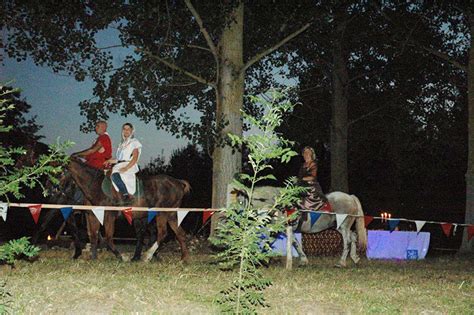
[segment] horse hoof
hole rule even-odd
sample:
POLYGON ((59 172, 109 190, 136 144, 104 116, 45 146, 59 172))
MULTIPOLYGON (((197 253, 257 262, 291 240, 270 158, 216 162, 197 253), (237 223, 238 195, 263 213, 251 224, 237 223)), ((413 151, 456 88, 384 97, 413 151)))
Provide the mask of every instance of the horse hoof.
POLYGON ((358 264, 360 262, 360 258, 358 257, 354 258, 352 258, 353 262, 356 264, 358 264))
POLYGON ((305 266, 308 265, 309 262, 307 258, 304 258, 300 259, 299 265, 301 266, 305 266))
POLYGON ((121 259, 121 261, 125 262, 129 262, 130 260, 130 259, 129 255, 122 254, 120 257, 121 259))
POLYGON ((182 257, 181 260, 184 264, 189 264, 190 260, 188 256, 184 256, 186 257, 182 257))
POLYGON ((344 268, 347 266, 344 264, 338 263, 334 265, 336 266, 334 267, 339 268, 344 268))
POLYGON ((82 253, 81 252, 77 252, 79 253, 75 253, 73 256, 73 259, 76 260, 80 257, 82 253))
POLYGON ((133 262, 137 262, 141 260, 141 257, 139 256, 136 256, 132 257, 131 261, 133 262))

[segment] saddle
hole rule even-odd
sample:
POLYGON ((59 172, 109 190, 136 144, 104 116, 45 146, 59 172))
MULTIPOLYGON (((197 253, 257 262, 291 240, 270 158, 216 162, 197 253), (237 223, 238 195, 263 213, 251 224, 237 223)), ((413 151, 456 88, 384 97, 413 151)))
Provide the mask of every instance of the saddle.
MULTIPOLYGON (((105 176, 102 182, 101 188, 104 194, 111 199, 114 199, 113 188, 112 182, 109 176, 105 176)), ((134 194, 135 199, 136 198, 142 198, 144 195, 144 189, 143 180, 137 176, 136 179, 136 190, 134 194)))

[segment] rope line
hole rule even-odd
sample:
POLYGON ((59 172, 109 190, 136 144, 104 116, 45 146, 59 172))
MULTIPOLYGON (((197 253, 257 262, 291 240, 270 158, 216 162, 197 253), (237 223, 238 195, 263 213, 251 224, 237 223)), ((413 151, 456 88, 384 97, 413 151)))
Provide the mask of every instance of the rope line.
MULTIPOLYGON (((58 209, 71 207, 74 210, 92 210, 99 207, 103 207, 108 211, 122 211, 131 208, 131 211, 147 212, 151 211, 166 212, 187 211, 192 212, 217 212, 222 211, 222 209, 204 208, 152 208, 146 207, 124 206, 102 206, 80 205, 69 205, 47 204, 41 204, 41 207, 47 209, 58 209)), ((371 217, 374 219, 378 219, 387 221, 391 220, 395 220, 409 222, 422 221, 429 224, 452 224, 458 226, 473 226, 473 224, 461 223, 456 223, 421 220, 417 220, 402 218, 391 218, 363 215, 347 214, 347 216, 358 217, 371 217)), ((8 207, 20 207, 27 208, 31 206, 40 205, 37 203, 9 203, 8 207)), ((334 212, 318 211, 302 209, 296 211, 321 214, 336 215, 334 212)))

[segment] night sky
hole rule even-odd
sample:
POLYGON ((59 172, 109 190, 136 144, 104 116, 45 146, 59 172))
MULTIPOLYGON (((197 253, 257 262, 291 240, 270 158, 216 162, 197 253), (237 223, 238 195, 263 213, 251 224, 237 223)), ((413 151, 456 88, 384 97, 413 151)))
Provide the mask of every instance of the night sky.
MULTIPOLYGON (((77 144, 68 153, 82 150, 90 146, 97 136, 93 133, 86 134, 80 131, 80 126, 86 118, 80 115, 79 102, 91 98, 94 84, 90 79, 80 83, 71 76, 54 73, 50 68, 37 66, 29 59, 23 62, 8 58, 3 54, 4 59, 0 69, 0 82, 4 84, 13 80, 10 85, 21 90, 21 95, 31 107, 30 114, 38 116, 36 122, 44 127, 37 133, 46 137, 41 140, 47 144, 54 143, 59 136, 63 140, 71 140, 77 144)), ((108 121, 109 125, 108 131, 112 139, 114 154, 120 139, 120 130, 123 123, 130 122, 135 126, 136 136, 143 144, 143 149, 140 164, 145 165, 150 159, 162 154, 167 158, 175 150, 187 145, 187 139, 176 139, 173 135, 157 129, 153 120, 147 125, 134 116, 122 117, 118 114, 111 114, 108 121)), ((117 39, 113 31, 105 31, 98 35, 103 45, 113 44, 117 39)), ((116 50, 114 54, 114 62, 120 63, 127 52, 116 50)))

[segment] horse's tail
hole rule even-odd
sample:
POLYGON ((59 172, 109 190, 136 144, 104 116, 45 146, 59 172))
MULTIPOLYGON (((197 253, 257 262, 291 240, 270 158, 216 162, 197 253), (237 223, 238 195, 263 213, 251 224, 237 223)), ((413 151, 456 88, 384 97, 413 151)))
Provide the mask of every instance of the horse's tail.
POLYGON ((352 195, 353 200, 356 202, 357 206, 357 213, 358 217, 356 219, 356 229, 358 237, 358 244, 360 248, 365 250, 367 247, 367 232, 365 226, 365 221, 362 206, 358 198, 354 195, 352 195))
POLYGON ((184 180, 179 180, 184 187, 184 193, 185 195, 189 194, 191 190, 191 186, 188 181, 184 180))

